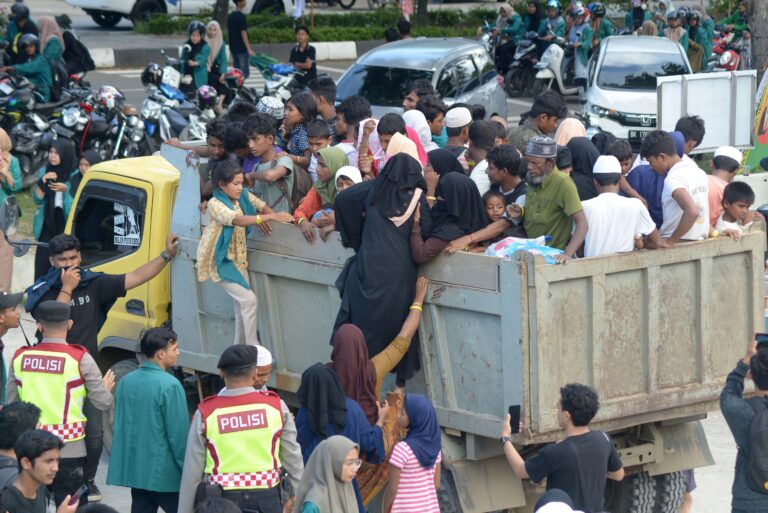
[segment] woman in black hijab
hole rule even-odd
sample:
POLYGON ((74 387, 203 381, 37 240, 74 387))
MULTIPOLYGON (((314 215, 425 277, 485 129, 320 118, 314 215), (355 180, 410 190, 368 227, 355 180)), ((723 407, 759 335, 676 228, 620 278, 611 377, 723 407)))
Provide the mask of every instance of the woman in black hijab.
POLYGON ((577 188, 580 200, 583 201, 596 197, 597 193, 593 181, 593 167, 600 154, 597 148, 585 137, 575 137, 568 142, 567 146, 571 153, 572 166, 571 177, 577 188))
POLYGON ((431 151, 427 154, 428 160, 428 165, 441 177, 449 173, 455 172, 457 173, 464 174, 464 170, 458 160, 453 153, 445 149, 437 149, 431 151))
MULTIPOLYGON (((410 251, 410 236, 415 211, 419 208, 426 186, 419 162, 403 153, 392 156, 375 180, 352 187, 338 194, 334 206, 337 225, 343 244, 356 250, 356 254, 348 260, 336 283, 341 295, 341 304, 333 330, 344 324, 353 323, 363 331, 370 357, 377 355, 394 339, 408 314, 415 290, 416 270, 410 251)), ((419 343, 414 341, 406 355, 397 367, 398 386, 402 387, 419 367, 419 343)))
MULTIPOLYGON (((63 233, 66 223, 69 201, 65 198, 71 185, 69 181, 72 173, 78 165, 74 146, 72 142, 66 139, 55 139, 49 151, 49 164, 40 171, 40 179, 36 182, 33 194, 33 199, 38 206, 33 225, 34 236, 39 242, 47 242, 57 235, 63 233)), ((35 280, 47 273, 51 266, 47 248, 37 246, 35 260, 35 280)))
POLYGON ((487 217, 482 200, 476 185, 471 179, 463 174, 455 173, 449 173, 441 177, 436 190, 436 201, 429 214, 431 218, 429 225, 417 222, 413 224, 410 244, 412 257, 416 264, 424 264, 436 258, 450 242, 465 235, 471 234, 485 227, 487 223, 487 217))
POLYGON ((69 187, 68 194, 74 199, 83 178, 93 165, 95 165, 103 161, 103 159, 98 151, 91 149, 84 151, 79 160, 79 172, 73 173, 70 180, 71 187, 69 187))

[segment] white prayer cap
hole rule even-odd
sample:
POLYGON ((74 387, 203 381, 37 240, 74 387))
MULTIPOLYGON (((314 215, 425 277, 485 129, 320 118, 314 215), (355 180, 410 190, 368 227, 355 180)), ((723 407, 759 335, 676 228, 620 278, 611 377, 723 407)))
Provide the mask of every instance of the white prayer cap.
POLYGON ((742 159, 742 152, 736 148, 731 146, 719 146, 714 153, 714 157, 723 156, 728 157, 734 160, 738 163, 741 163, 742 159))
POLYGON ((593 174, 621 174, 621 165, 617 158, 613 156, 607 155, 601 155, 596 161, 593 168, 593 174))
POLYGON ((262 367, 274 364, 271 352, 265 347, 260 345, 258 346, 257 367, 262 367))

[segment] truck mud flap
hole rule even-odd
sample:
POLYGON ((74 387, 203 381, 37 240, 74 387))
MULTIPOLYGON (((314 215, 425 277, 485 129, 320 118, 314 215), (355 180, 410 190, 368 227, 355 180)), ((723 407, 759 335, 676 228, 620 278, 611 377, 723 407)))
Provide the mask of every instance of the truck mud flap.
POLYGON ((645 466, 650 476, 654 476, 711 465, 715 463, 708 445, 704 429, 700 421, 695 421, 672 425, 646 425, 643 429, 649 431, 655 440, 657 448, 655 461, 645 466))
POLYGON ((448 508, 450 512, 473 513, 482 513, 524 506, 526 502, 522 481, 514 475, 504 455, 480 461, 459 460, 451 463, 444 460, 443 466, 452 473, 452 481, 444 477, 441 486, 441 507, 446 501, 455 505, 456 497, 461 508, 448 508), (449 482, 451 486, 446 487, 449 482))

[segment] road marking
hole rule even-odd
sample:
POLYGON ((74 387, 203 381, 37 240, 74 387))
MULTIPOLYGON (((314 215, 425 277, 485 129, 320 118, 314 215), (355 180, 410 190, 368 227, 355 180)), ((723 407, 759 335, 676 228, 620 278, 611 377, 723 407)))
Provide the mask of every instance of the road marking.
POLYGON ((531 107, 532 103, 532 101, 526 101, 509 98, 507 98, 507 102, 512 104, 515 105, 526 107, 531 107))

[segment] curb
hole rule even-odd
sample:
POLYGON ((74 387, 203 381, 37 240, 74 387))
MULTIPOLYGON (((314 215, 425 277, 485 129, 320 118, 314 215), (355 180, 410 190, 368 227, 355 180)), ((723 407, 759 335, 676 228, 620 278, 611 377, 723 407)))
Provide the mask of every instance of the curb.
MULTIPOLYGON (((90 52, 97 69, 118 68, 142 68, 151 62, 164 63, 160 48, 151 49, 139 48, 122 49, 104 48, 92 48, 90 52)), ((364 53, 371 49, 384 44, 383 41, 343 41, 339 42, 315 42, 311 44, 316 50, 316 57, 318 61, 336 60, 354 60, 364 53)), ((255 51, 273 56, 283 62, 287 62, 291 51, 296 45, 292 43, 277 43, 273 44, 262 44, 252 45, 255 51)), ((178 45, 161 48, 167 55, 175 58, 179 57, 180 51, 178 45)))

